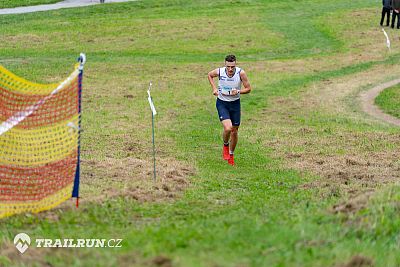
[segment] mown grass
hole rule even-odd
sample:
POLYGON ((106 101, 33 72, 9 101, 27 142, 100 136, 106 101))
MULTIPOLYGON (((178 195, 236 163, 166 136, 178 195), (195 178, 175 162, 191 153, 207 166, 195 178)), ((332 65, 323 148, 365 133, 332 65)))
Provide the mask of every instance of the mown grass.
MULTIPOLYGON (((373 56, 344 60, 350 54, 357 54, 375 47, 368 39, 379 40, 376 35, 354 36, 348 33, 362 31, 373 34, 375 1, 256 1, 145 1, 31 14, 0 17, 0 63, 24 77, 40 82, 52 82, 62 79, 71 69, 71 63, 81 51, 88 55, 84 84, 82 157, 84 170, 85 160, 122 159, 132 156, 125 150, 126 142, 133 142, 137 147, 134 157, 151 160, 151 139, 150 117, 146 94, 149 81, 153 81, 153 97, 159 113, 156 118, 156 137, 159 157, 170 157, 196 167, 197 173, 190 178, 191 185, 179 199, 164 203, 141 203, 127 197, 117 197, 75 209, 54 211, 58 218, 54 223, 51 217, 32 215, 19 215, 0 221, 0 239, 3 245, 12 241, 16 233, 25 232, 34 238, 124 238, 123 247, 119 249, 32 249, 17 258, 2 253, 0 263, 7 266, 28 265, 37 259, 38 265, 48 263, 55 266, 134 266, 154 265, 154 257, 161 255, 172 261, 173 266, 331 266, 348 262, 355 254, 369 258, 378 266, 395 266, 399 264, 397 230, 400 220, 397 211, 398 187, 385 189, 366 207, 354 213, 338 215, 329 211, 333 205, 346 200, 346 193, 322 188, 307 188, 302 185, 322 178, 290 168, 269 144, 290 137, 292 142, 299 142, 298 152, 313 146, 315 155, 322 151, 333 156, 346 155, 346 144, 349 151, 355 149, 347 142, 336 150, 305 143, 299 129, 305 128, 317 131, 315 141, 338 140, 342 134, 390 133, 399 134, 397 129, 364 122, 361 117, 351 118, 315 107, 279 106, 277 100, 300 99, 305 92, 327 80, 356 76, 379 66, 392 67, 399 55, 394 50, 390 57, 380 50, 373 50, 373 56), (229 53, 236 53, 253 86, 253 93, 242 98, 243 120, 236 156, 237 166, 233 169, 220 159, 221 129, 215 110, 215 102, 206 79, 206 72, 223 64, 223 57, 229 53), (361 10, 368 15, 367 19, 342 19, 361 10), (287 3, 297 6, 290 13, 287 9, 287 3)), ((376 138, 357 150, 362 152, 385 151, 389 146, 376 138)), ((110 178, 105 168, 96 175, 107 182, 110 178)), ((91 176, 84 176, 82 185, 83 191, 91 176)), ((292 150, 289 143, 283 145, 283 150, 292 150)))
POLYGON ((390 88, 386 89, 382 92, 379 95, 375 100, 376 105, 378 105, 384 112, 392 115, 396 117, 400 117, 400 110, 399 106, 400 100, 400 91, 399 93, 400 86, 395 86, 390 88))
POLYGON ((10 8, 24 6, 29 6, 45 4, 50 4, 60 2, 60 0, 2 0, 0 3, 0 8, 10 8))

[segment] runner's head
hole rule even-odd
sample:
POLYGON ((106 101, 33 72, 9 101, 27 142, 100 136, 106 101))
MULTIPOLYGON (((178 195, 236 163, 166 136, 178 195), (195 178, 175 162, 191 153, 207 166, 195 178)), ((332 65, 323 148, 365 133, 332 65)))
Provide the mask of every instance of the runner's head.
POLYGON ((236 59, 235 55, 227 55, 225 58, 225 65, 227 72, 227 73, 229 76, 233 76, 236 70, 235 68, 236 66, 236 59))

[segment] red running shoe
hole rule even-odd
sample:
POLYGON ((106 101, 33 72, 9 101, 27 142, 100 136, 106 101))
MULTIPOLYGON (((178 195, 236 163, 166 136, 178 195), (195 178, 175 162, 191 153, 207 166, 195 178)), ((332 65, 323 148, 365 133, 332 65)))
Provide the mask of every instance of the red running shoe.
POLYGON ((228 160, 228 164, 232 166, 234 166, 235 165, 234 160, 234 155, 232 154, 230 154, 230 156, 228 160))
POLYGON ((229 160, 230 156, 229 151, 229 145, 227 146, 224 145, 223 148, 223 159, 225 160, 229 160))

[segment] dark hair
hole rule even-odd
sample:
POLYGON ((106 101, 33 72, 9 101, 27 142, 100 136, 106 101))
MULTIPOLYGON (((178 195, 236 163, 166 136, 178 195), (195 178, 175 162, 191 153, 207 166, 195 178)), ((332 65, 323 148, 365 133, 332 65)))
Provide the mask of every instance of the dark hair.
POLYGON ((228 54, 225 58, 225 61, 230 62, 236 62, 236 56, 231 54, 229 56, 228 54))

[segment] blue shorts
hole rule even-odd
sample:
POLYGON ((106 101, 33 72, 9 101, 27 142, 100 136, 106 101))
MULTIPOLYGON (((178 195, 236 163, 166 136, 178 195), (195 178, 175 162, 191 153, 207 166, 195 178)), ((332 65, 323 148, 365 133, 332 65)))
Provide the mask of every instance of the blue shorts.
POLYGON ((233 126, 238 126, 240 125, 241 115, 241 110, 240 99, 230 102, 226 101, 222 101, 218 97, 216 103, 216 108, 217 108, 220 121, 227 120, 225 119, 230 119, 232 123, 233 126))

